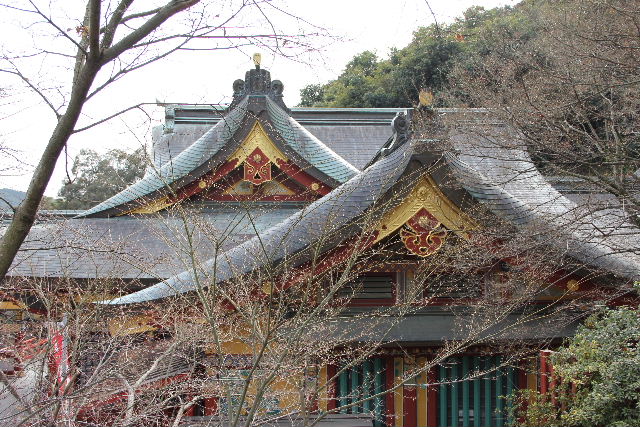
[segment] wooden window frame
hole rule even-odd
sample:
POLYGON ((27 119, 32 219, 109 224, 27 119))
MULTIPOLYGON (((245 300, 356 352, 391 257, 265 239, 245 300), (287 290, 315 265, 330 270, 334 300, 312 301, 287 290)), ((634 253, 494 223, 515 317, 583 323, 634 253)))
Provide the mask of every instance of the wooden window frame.
POLYGON ((356 281, 364 277, 389 277, 391 280, 391 298, 363 298, 357 299, 353 298, 345 305, 348 307, 363 307, 386 306, 392 306, 397 303, 398 289, 398 276, 397 272, 387 272, 375 273, 371 272, 369 273, 364 273, 359 275, 353 280, 356 281))

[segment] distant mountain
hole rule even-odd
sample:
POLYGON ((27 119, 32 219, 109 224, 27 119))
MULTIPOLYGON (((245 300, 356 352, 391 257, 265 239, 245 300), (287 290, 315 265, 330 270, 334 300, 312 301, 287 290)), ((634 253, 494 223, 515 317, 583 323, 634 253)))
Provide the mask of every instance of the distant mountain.
POLYGON ((11 210, 11 209, 7 202, 15 208, 20 204, 25 197, 26 193, 21 191, 6 188, 2 188, 0 191, 0 210, 11 210))

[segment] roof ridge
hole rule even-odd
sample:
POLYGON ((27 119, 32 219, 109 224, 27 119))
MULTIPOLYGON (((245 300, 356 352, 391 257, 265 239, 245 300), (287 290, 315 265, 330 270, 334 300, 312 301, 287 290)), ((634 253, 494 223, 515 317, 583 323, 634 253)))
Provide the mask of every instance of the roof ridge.
POLYGON ((361 171, 351 164, 320 140, 313 135, 293 118, 293 117, 276 102, 267 97, 266 102, 267 112, 271 121, 279 135, 283 138, 284 141, 293 151, 318 170, 341 184, 354 177, 354 176, 361 171))

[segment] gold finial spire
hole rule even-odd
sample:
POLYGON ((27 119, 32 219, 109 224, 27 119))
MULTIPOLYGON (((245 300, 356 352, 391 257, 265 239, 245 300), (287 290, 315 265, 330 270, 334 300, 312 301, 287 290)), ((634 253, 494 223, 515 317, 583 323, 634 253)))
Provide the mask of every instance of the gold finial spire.
POLYGON ((255 65, 256 69, 258 69, 260 68, 261 58, 261 54, 259 53, 254 53, 253 56, 253 61, 255 65))

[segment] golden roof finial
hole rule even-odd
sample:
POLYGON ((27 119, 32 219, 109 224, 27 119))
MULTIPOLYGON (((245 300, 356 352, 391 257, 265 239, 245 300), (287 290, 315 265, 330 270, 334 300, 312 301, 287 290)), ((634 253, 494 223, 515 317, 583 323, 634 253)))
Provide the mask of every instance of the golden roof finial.
POLYGON ((260 69, 261 58, 261 54, 259 53, 254 53, 253 56, 253 61, 255 65, 256 69, 260 69))
POLYGON ((426 107, 431 107, 434 102, 434 97, 433 93, 429 90, 425 89, 421 89, 419 93, 419 102, 421 106, 426 107))

